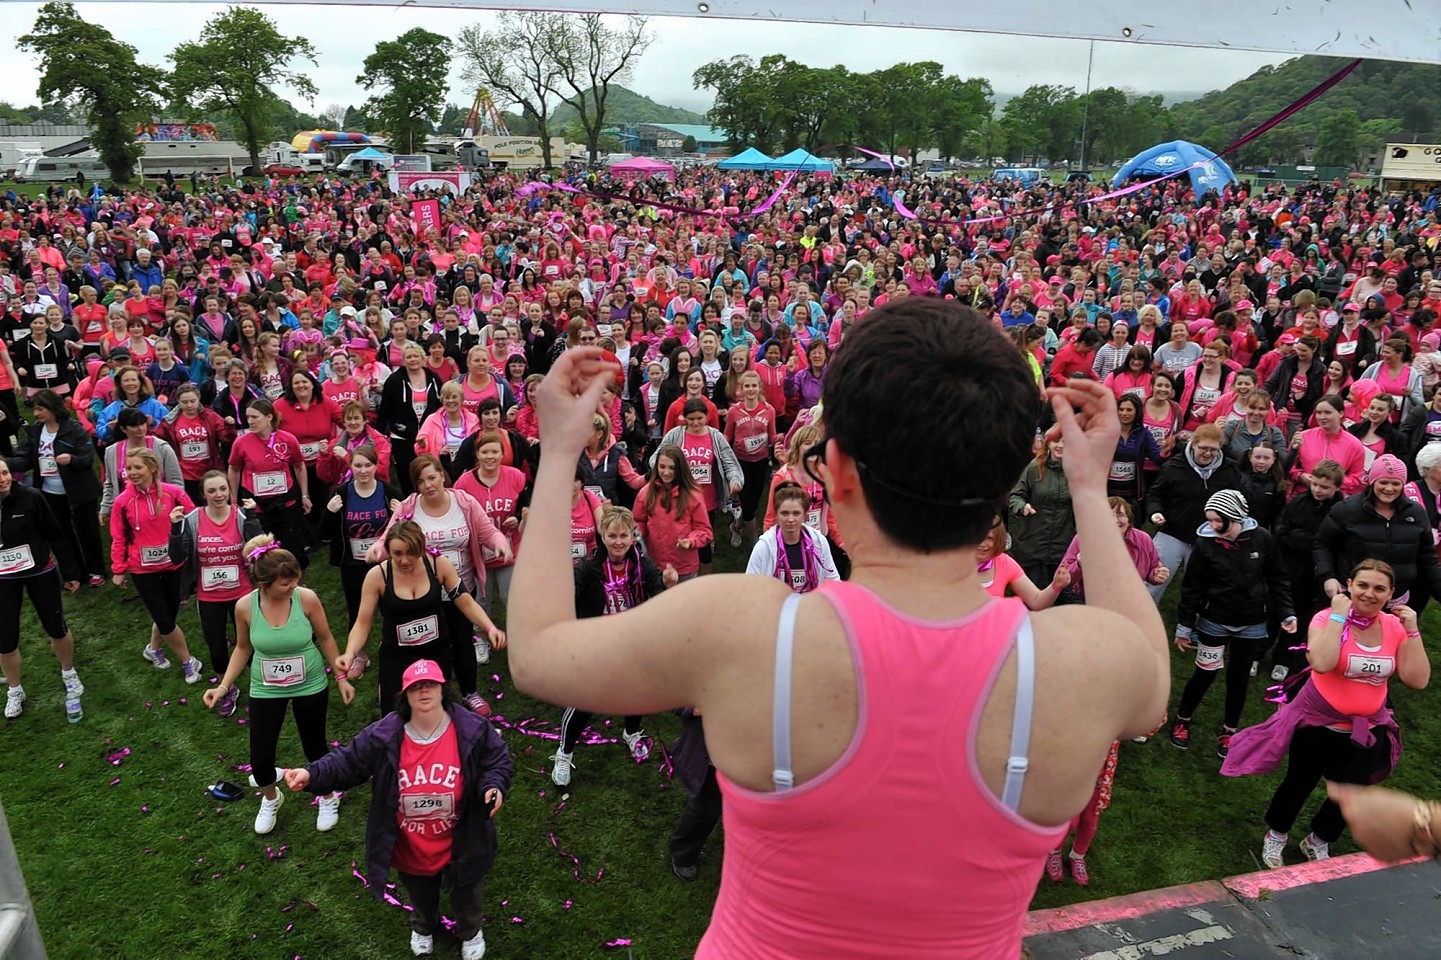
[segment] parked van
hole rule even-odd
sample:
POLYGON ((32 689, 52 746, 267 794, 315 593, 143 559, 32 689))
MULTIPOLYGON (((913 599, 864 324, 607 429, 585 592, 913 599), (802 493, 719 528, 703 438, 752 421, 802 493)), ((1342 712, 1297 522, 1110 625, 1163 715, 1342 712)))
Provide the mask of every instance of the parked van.
POLYGON ((1016 180, 1028 187, 1036 184, 1048 178, 1046 173, 1043 169, 1036 167, 1028 168, 998 168, 993 175, 994 180, 1016 180))
POLYGON ((22 159, 17 166, 15 177, 19 182, 55 182, 70 181, 81 182, 107 179, 110 175, 109 168, 97 157, 69 157, 63 158, 40 156, 30 156, 22 159))

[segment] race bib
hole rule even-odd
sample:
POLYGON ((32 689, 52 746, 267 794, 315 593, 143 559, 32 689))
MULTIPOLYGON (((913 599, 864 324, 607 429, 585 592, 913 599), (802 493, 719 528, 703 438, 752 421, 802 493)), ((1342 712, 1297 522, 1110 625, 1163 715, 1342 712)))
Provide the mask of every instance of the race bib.
POLYGON ((586 553, 587 545, 583 542, 572 541, 571 548, 571 554, 573 562, 577 562, 585 557, 586 553))
POLYGON ((804 570, 793 570, 790 575, 790 586, 793 591, 798 593, 804 592, 807 582, 807 578, 804 570))
POLYGON ((202 440, 186 440, 181 445, 181 458, 190 461, 200 461, 207 458, 209 451, 209 444, 202 440))
POLYGON ((323 449, 325 445, 323 441, 308 443, 301 443, 300 448, 303 458, 307 461, 315 460, 323 449))
POLYGON ((1383 684, 1395 671, 1395 657, 1351 653, 1348 657, 1347 665, 1344 677, 1351 679, 1355 679, 1375 685, 1383 684))
POLYGON ((439 640, 438 618, 435 614, 399 625, 396 629, 397 643, 401 646, 417 646, 439 640))
POLYGON ((240 578, 239 567, 234 563, 224 565, 203 565, 200 569, 200 580, 202 589, 208 591, 216 591, 240 587, 240 578))
POLYGON ((1109 480, 1117 482, 1128 482, 1134 480, 1136 475, 1136 465, 1134 461, 1113 461, 1109 473, 1109 480))
POLYGON ((12 575, 28 571, 34 567, 33 555, 29 545, 22 545, 0 550, 0 575, 12 575))
POLYGON ((404 794, 400 797, 402 814, 405 820, 448 820, 454 816, 454 798, 452 794, 404 794))
POLYGON ((39 456, 37 459, 39 471, 42 477, 53 477, 58 476, 58 467, 54 456, 39 456))
POLYGON ((229 239, 221 240, 221 246, 226 249, 233 247, 233 242, 229 239))
POLYGON ((252 492, 257 496, 273 496, 283 494, 288 490, 289 478, 287 471, 276 471, 258 472, 253 475, 252 484, 252 492))
POLYGON ((374 285, 374 289, 379 292, 384 292, 388 286, 386 282, 382 280, 377 280, 374 285))
POLYGON ((700 464, 691 464, 691 469, 693 477, 697 484, 703 486, 712 482, 712 471, 710 462, 700 464))
POLYGON ((412 401, 412 407, 417 420, 422 420, 429 401, 424 400, 419 401, 412 401))
POLYGON ((822 508, 818 506, 808 509, 805 524, 809 527, 819 532, 824 532, 822 529, 822 508))
POLYGON ((1357 346, 1357 341, 1346 342, 1338 343, 1336 347, 1336 354, 1339 356, 1351 356, 1355 354, 1357 346))
POLYGON ((598 501, 607 499, 604 495, 603 490, 599 485, 585 485, 584 490, 592 495, 598 501))
POLYGON ((306 677, 305 657, 300 656, 278 658, 261 658, 262 685, 270 687, 288 687, 303 683, 306 677))
POLYGON ((461 569, 462 561, 462 551, 455 549, 445 549, 440 551, 440 556, 447 558, 458 572, 461 569))
POLYGON ((1224 664, 1224 646, 1209 646, 1202 644, 1197 644, 1195 663, 1199 669, 1207 671, 1215 671, 1221 669, 1224 664))
POLYGON ((744 439, 742 445, 743 452, 750 453, 756 453, 763 449, 767 438, 765 435, 755 435, 744 439))
POLYGON ((359 561, 366 561, 369 549, 377 542, 378 538, 373 538, 354 539, 350 540, 350 552, 352 559, 359 561))
POLYGON ((167 566, 170 561, 168 545, 157 545, 140 548, 141 566, 146 567, 167 566))
POLYGON ((34 369, 34 375, 37 379, 46 380, 56 379, 58 376, 58 365, 53 364, 37 364, 34 369))

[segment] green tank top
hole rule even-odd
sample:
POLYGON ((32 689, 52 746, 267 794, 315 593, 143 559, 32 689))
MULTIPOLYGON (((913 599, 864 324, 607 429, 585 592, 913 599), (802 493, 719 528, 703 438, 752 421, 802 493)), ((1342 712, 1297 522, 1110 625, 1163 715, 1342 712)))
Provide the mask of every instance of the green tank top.
POLYGON ((250 638, 254 651, 251 665, 250 694, 251 698, 277 698, 306 696, 324 690, 328 680, 323 659, 314 641, 312 628, 302 606, 297 589, 291 598, 290 614, 285 624, 278 628, 270 625, 261 612, 259 588, 250 594, 251 612, 250 638))

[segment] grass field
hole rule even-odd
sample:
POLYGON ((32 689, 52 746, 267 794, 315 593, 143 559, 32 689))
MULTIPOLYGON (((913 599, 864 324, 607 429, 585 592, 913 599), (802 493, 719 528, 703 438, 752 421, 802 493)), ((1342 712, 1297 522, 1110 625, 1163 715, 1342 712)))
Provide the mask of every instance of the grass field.
MULTIPOLYGON (((340 826, 327 836, 314 831, 314 811, 297 795, 282 809, 277 830, 265 839, 253 834, 254 798, 228 806, 209 798, 204 788, 219 777, 243 781, 248 746, 243 711, 227 722, 203 710, 199 687, 185 688, 177 668, 158 673, 138 657, 149 627, 141 606, 110 587, 84 591, 69 605, 87 692, 83 722, 67 725, 55 666, 28 610, 23 630, 29 700, 24 716, 0 726, 0 791, 52 957, 390 957, 406 955, 406 914, 373 903, 351 872, 351 861, 362 859, 366 787, 345 798, 340 826)), ((627 955, 627 948, 605 945, 626 938, 636 959, 689 957, 705 925, 718 880, 721 841, 718 833, 696 884, 682 886, 668 872, 665 841, 684 800, 683 788, 667 779, 659 763, 631 764, 620 745, 581 747, 569 799, 564 802, 546 773, 553 740, 506 731, 517 771, 513 793, 500 817, 501 853, 488 885, 487 939, 495 957, 577 958, 627 955)), ((1219 686, 1197 714, 1197 744, 1186 754, 1161 741, 1123 745, 1112 807, 1103 817, 1092 855, 1092 888, 1042 886, 1034 905, 1044 907, 1255 870, 1263 810, 1274 778, 1223 782, 1209 741, 1219 723, 1219 686)), ((1441 795, 1436 762, 1441 722, 1426 697, 1394 684, 1409 751, 1395 784, 1431 796, 1441 795)), ((497 655, 482 685, 506 720, 556 720, 559 711, 511 691, 502 653, 497 655)), ((343 741, 378 714, 367 691, 350 708, 332 704, 330 735, 343 741)), ((309 576, 339 626, 344 620, 337 579, 322 560, 309 576)), ((286 729, 279 752, 282 764, 302 760, 293 729, 286 729)), ((655 717, 646 726, 662 742, 678 732, 671 717, 655 717)), ((1266 715, 1259 677, 1246 717, 1248 724, 1266 715)), ((741 556, 722 544, 717 569, 739 569, 741 556)), ((188 608, 181 621, 202 651, 194 612, 188 608)), ((1175 676, 1182 683, 1189 665, 1177 657, 1175 676)), ((1433 637, 1439 624, 1433 613, 1423 623, 1433 637)))

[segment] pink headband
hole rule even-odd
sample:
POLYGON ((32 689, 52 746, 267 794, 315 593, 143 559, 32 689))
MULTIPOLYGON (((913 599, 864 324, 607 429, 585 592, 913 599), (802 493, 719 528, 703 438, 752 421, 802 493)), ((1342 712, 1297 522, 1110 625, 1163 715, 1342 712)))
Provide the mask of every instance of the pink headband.
POLYGON ((248 553, 246 558, 248 563, 253 565, 261 556, 273 550, 281 549, 281 544, 277 541, 272 541, 271 543, 262 545, 252 550, 248 553))

